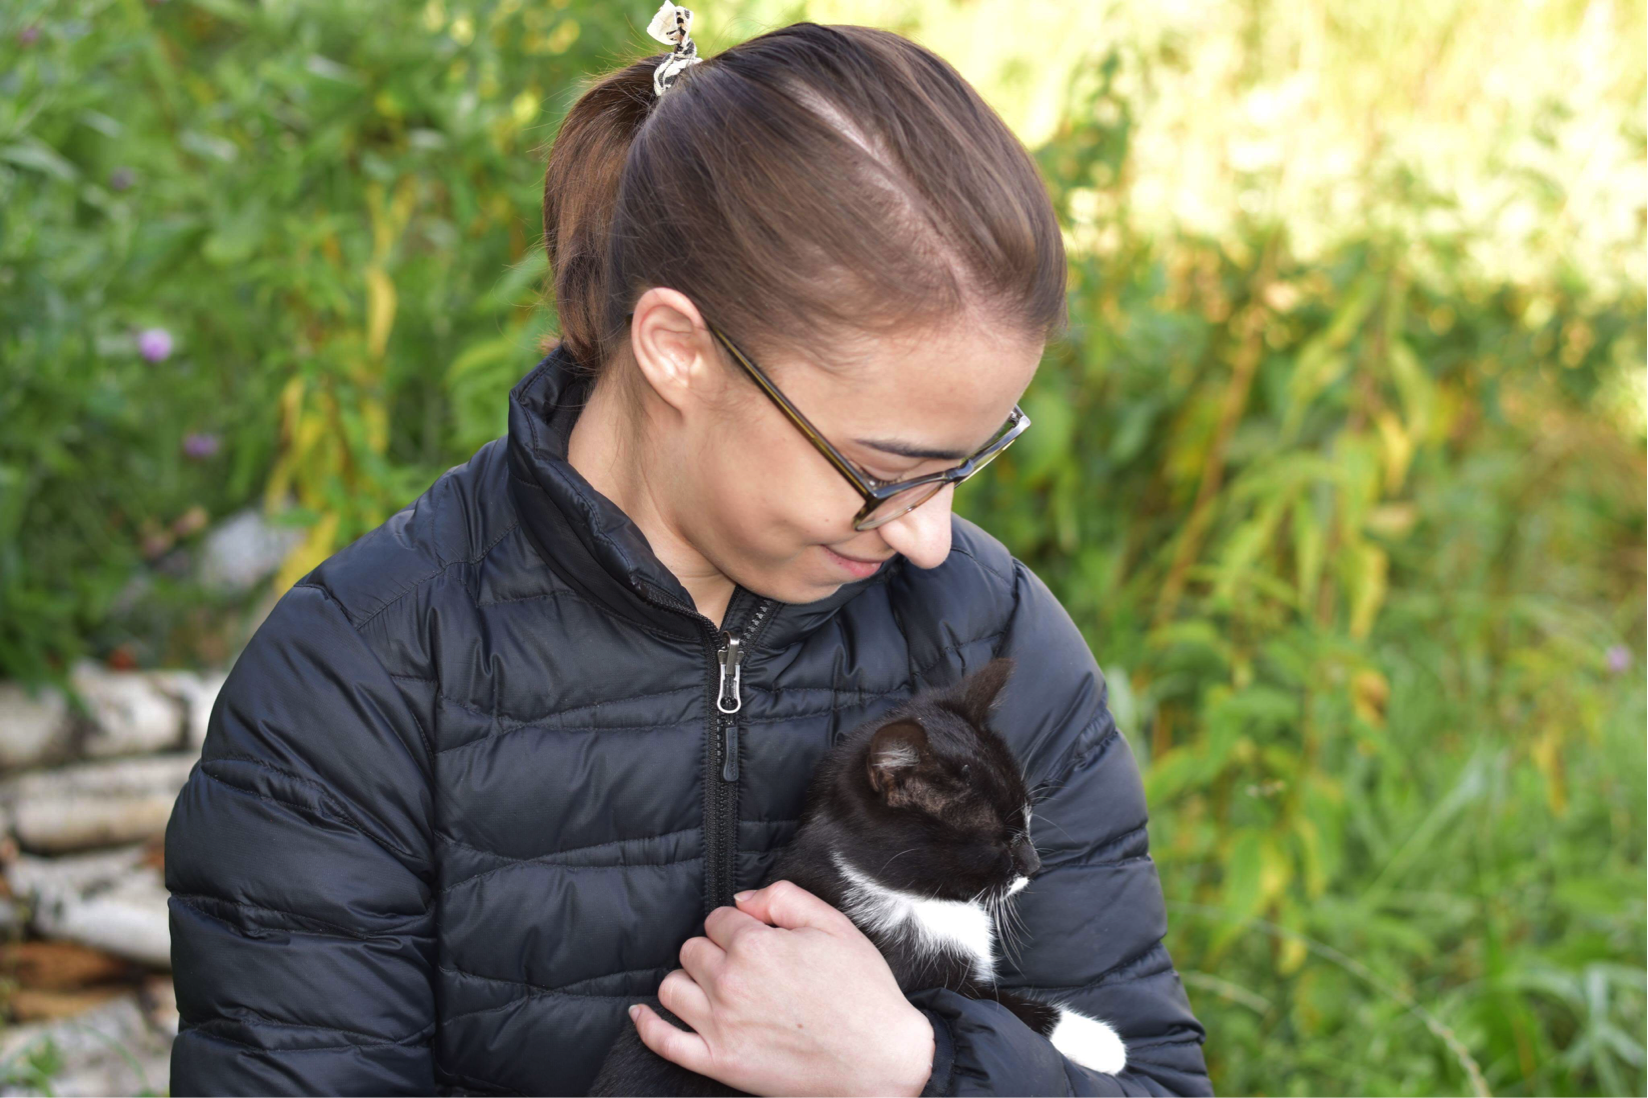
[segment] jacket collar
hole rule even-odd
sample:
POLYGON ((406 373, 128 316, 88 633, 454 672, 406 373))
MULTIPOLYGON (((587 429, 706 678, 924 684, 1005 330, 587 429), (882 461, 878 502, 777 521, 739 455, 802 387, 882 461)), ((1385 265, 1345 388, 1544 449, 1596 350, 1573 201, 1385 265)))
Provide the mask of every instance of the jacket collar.
MULTIPOLYGON (((700 639, 724 624, 740 630, 763 597, 737 585, 724 623, 714 623, 696 611, 684 586, 657 558, 639 527, 614 503, 594 488, 567 460, 570 432, 592 389, 592 379, 559 344, 509 392, 508 439, 509 487, 517 513, 541 557, 562 581, 604 610, 647 629, 683 639, 700 639)), ((906 560, 899 554, 871 577, 842 585, 829 597, 807 604, 776 603, 751 648, 773 651, 788 646, 824 624, 845 604, 866 589, 888 581, 906 560)))

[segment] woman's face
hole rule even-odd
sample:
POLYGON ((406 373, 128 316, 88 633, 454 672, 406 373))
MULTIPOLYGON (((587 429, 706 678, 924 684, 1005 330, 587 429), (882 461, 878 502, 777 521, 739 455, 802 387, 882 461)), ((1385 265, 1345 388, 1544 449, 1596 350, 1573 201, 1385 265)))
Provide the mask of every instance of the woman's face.
MULTIPOLYGON (((852 526, 864 499, 706 330, 692 301, 667 288, 651 288, 638 301, 630 335, 647 407, 648 493, 666 524, 722 575, 762 595, 793 603, 813 602, 874 571, 842 560, 882 562, 901 552, 917 567, 936 568, 949 554, 953 485, 901 517, 861 533, 852 526)), ((982 321, 961 316, 945 327, 893 337, 866 338, 819 355, 837 365, 827 372, 800 358, 757 359, 757 365, 825 437, 861 471, 881 480, 898 480, 955 466, 996 434, 1033 378, 1044 344, 1005 334, 982 321)))

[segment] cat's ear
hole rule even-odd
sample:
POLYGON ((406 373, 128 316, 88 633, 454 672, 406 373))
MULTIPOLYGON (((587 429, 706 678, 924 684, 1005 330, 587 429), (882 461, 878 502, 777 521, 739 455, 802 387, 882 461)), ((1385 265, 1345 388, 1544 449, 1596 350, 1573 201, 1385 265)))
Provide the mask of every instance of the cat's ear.
POLYGON ((892 807, 904 807, 923 799, 919 774, 929 749, 926 731, 916 719, 902 718, 881 726, 871 737, 867 762, 868 777, 871 787, 892 807))
POLYGON ((1014 669, 1014 660, 1009 657, 995 657, 981 668, 967 676, 958 686, 962 707, 977 724, 985 724, 991 712, 999 701, 999 695, 1014 669))

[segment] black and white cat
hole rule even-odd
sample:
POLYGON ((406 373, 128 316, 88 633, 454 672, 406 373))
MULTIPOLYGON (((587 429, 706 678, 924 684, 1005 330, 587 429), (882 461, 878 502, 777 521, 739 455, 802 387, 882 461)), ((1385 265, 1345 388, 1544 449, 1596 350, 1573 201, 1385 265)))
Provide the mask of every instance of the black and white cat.
MULTIPOLYGON (((842 911, 880 949, 904 992, 942 986, 972 998, 997 1000, 1076 1063, 1110 1075, 1126 1064, 1125 1044, 1110 1025, 1058 1003, 1045 1002, 995 986, 999 927, 1008 928, 1009 901, 1041 868, 1030 835, 1032 806, 1021 768, 1004 741, 988 727, 988 718, 1014 665, 999 657, 952 686, 924 690, 876 721, 868 722, 845 735, 814 768, 796 835, 775 861, 763 885, 788 878, 842 911)), ((746 1093, 680 1067, 648 1050, 627 1020, 590 1090, 590 1095, 740 1095, 746 1093)), ((687 1028, 653 996, 647 1003, 668 1021, 687 1028)))

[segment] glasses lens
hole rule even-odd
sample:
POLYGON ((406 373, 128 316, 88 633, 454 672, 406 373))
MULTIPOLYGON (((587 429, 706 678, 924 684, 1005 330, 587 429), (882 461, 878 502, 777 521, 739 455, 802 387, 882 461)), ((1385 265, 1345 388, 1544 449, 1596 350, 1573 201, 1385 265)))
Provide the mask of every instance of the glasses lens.
POLYGON ((929 500, 945 486, 942 480, 915 486, 895 494, 880 502, 873 512, 854 527, 858 530, 868 530, 906 513, 929 500))

